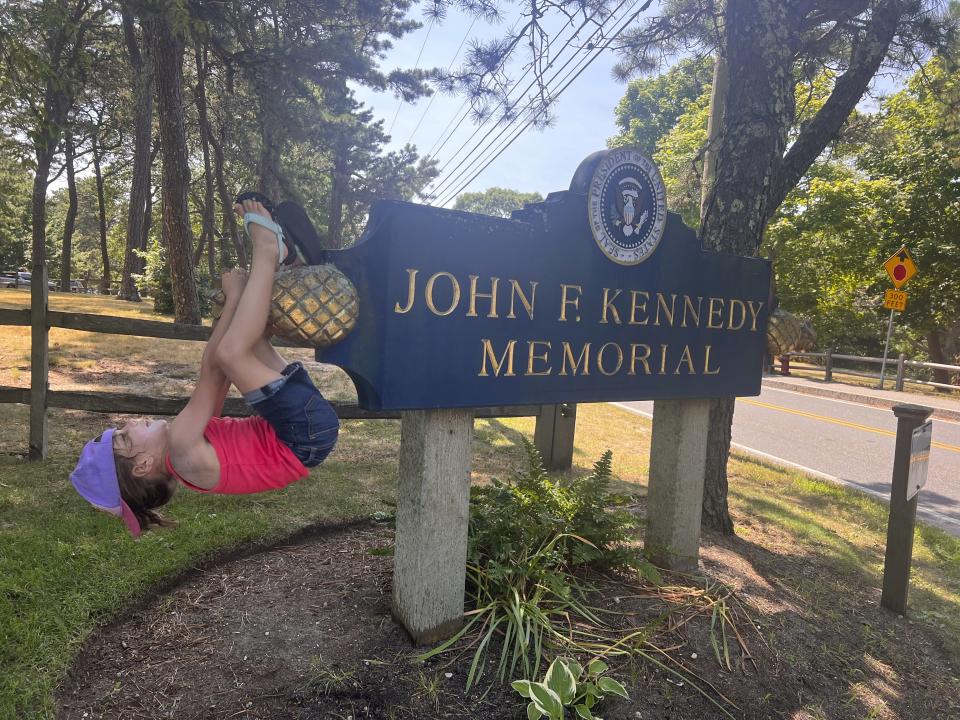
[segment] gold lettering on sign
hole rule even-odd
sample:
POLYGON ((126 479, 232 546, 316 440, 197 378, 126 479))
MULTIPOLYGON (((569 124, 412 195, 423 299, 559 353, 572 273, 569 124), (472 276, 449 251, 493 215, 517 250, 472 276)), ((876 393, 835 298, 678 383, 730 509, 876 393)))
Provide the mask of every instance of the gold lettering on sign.
POLYGON ((500 358, 498 359, 493 349, 490 339, 482 339, 483 353, 482 366, 478 376, 485 377, 489 375, 487 368, 487 360, 489 359, 493 372, 494 376, 500 376, 500 371, 506 361, 507 366, 507 370, 504 374, 504 377, 515 375, 513 366, 514 360, 514 350, 517 340, 510 340, 500 358))
POLYGON ((647 291, 631 290, 631 306, 630 319, 628 324, 633 325, 647 325, 650 319, 645 316, 642 321, 636 319, 638 310, 646 315, 646 305, 650 295, 647 291), (643 297, 643 302, 639 304, 638 299, 639 295, 643 297))
POLYGON ((660 368, 658 374, 661 375, 666 375, 666 358, 668 347, 669 346, 665 344, 661 344, 660 348, 661 350, 661 359, 660 368))
POLYGON ((548 361, 548 353, 552 345, 550 341, 528 341, 528 353, 527 376, 543 376, 550 375, 552 371, 552 367, 548 366, 544 371, 534 371, 534 364, 535 360, 548 361), (536 354, 536 345, 545 345, 546 348, 542 354, 536 354))
POLYGON ((621 324, 619 314, 617 309, 612 303, 623 290, 617 288, 612 296, 610 296, 610 288, 604 288, 602 318, 600 322, 602 324, 608 323, 607 316, 608 309, 610 310, 615 324, 621 324))
POLYGON ((636 375, 636 363, 643 363, 644 374, 650 375, 650 368, 648 363, 648 359, 650 355, 651 349, 647 344, 631 344, 631 354, 630 369, 627 375, 636 375), (643 354, 638 357, 637 350, 643 348, 643 354))
POLYGON ((746 320, 746 306, 742 300, 736 299, 730 299, 729 303, 729 312, 727 330, 738 330, 742 327, 746 320), (734 308, 739 307, 740 316, 739 323, 734 326, 734 308))
POLYGON ((394 312, 400 314, 404 314, 410 311, 414 305, 415 295, 415 290, 416 276, 419 270, 408 268, 406 271, 408 275, 408 296, 406 306, 401 309, 399 301, 396 303, 394 312))
POLYGON ((688 369, 688 374, 696 374, 689 346, 685 345, 679 362, 673 374, 678 376, 680 373, 680 367, 686 362, 688 369))
POLYGON ((660 319, 660 313, 662 309, 667 321, 667 325, 672 327, 674 323, 674 317, 676 294, 671 294, 670 306, 668 308, 663 294, 657 292, 657 309, 654 323, 657 327, 661 324, 660 319))
POLYGON ((710 364, 710 358, 712 347, 711 345, 705 345, 704 371, 703 372, 704 375, 717 375, 720 371, 719 366, 715 370, 711 370, 709 366, 710 364))
POLYGON ((447 272, 437 272, 428 279, 425 289, 425 296, 427 305, 431 312, 441 317, 450 315, 456 308, 459 303, 461 292, 459 283, 451 273, 447 272), (433 291, 436 280, 442 277, 449 278, 453 292, 451 304, 445 311, 440 311, 436 308, 433 297, 433 291))
POLYGON ((615 375, 621 368, 623 361, 623 353, 621 348, 616 343, 610 342, 601 347, 597 355, 597 366, 602 375, 610 376, 615 375), (616 367, 611 371, 607 371, 604 365, 604 352, 611 346, 615 348, 616 352, 617 362, 616 367))
POLYGON ((709 299, 707 328, 712 329, 723 329, 723 321, 721 317, 718 324, 714 324, 714 317, 718 315, 722 316, 724 302, 723 298, 710 297, 709 299), (720 307, 715 307, 718 303, 720 307))
POLYGON ((575 361, 572 350, 568 342, 564 341, 562 343, 563 352, 562 367, 558 375, 563 376, 568 375, 567 369, 569 361, 573 376, 577 375, 580 370, 580 364, 583 363, 583 371, 579 373, 585 376, 589 376, 589 364, 591 343, 585 343, 581 350, 579 357, 575 361))
POLYGON ((698 296, 696 309, 694 307, 690 297, 684 294, 684 303, 683 318, 681 327, 687 327, 687 321, 688 313, 694 317, 693 327, 699 327, 701 308, 703 298, 698 296))
MULTIPOLYGON (((573 305, 575 309, 579 310, 579 300, 582 293, 582 289, 580 285, 575 285, 561 284, 561 311, 559 321, 567 321, 566 312, 568 304, 573 305), (576 290, 576 296, 571 299, 567 297, 569 290, 576 290)), ((574 320, 579 321, 579 312, 574 320)))
POLYGON ((748 303, 752 318, 752 322, 751 331, 757 331, 757 326, 758 314, 764 304, 762 301, 758 302, 754 308, 754 301, 750 300, 749 299, 748 303))
POLYGON ((465 317, 477 317, 476 306, 477 297, 490 299, 490 309, 487 315, 488 318, 497 318, 497 290, 499 281, 499 277, 491 277, 491 289, 489 293, 481 293, 477 292, 477 284, 479 277, 475 275, 469 275, 470 281, 470 298, 469 309, 465 317))
POLYGON ((514 302, 518 296, 528 315, 530 320, 534 320, 534 309, 536 290, 538 283, 537 281, 530 281, 530 295, 529 300, 516 280, 511 279, 511 292, 510 311, 506 318, 512 319, 516 319, 514 302))

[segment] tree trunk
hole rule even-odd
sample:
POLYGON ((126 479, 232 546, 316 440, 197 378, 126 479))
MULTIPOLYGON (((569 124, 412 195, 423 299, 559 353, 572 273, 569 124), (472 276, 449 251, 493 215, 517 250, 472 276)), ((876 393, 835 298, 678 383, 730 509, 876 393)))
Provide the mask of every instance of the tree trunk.
POLYGON ((786 4, 772 0, 728 0, 724 22, 727 45, 725 53, 730 81, 727 92, 721 137, 716 154, 715 181, 710 189, 702 216, 701 237, 705 248, 753 256, 757 254, 769 216, 775 209, 768 206, 769 191, 776 181, 794 114, 793 38, 790 29, 795 23, 786 4))
POLYGON ((174 32, 163 4, 151 3, 152 12, 145 16, 143 25, 145 33, 149 38, 154 65, 162 157, 162 231, 165 237, 171 276, 175 321, 181 323, 198 324, 200 320, 199 304, 192 255, 193 238, 189 220, 188 191, 190 176, 183 115, 182 80, 183 41, 174 32))
POLYGON ((348 151, 346 139, 340 138, 336 144, 334 158, 334 166, 332 171, 328 221, 327 246, 331 249, 340 249, 343 245, 343 208, 346 191, 346 185, 348 181, 348 151))
POLYGON ((75 150, 72 134, 68 129, 65 133, 65 147, 64 147, 68 194, 68 207, 65 220, 62 241, 61 264, 61 275, 60 290, 64 292, 71 292, 72 266, 72 240, 78 208, 78 198, 75 174, 75 150))
POLYGON ((272 88, 264 79, 259 78, 253 81, 260 105, 259 119, 261 138, 261 152, 258 164, 258 190, 275 202, 279 202, 283 182, 281 178, 280 163, 280 149, 282 145, 281 125, 272 104, 277 101, 272 88))
MULTIPOLYGON (((193 253, 193 265, 195 272, 199 267, 207 245, 207 238, 202 225, 200 235, 196 238, 196 242, 193 253)), ((195 193, 189 193, 188 198, 195 207, 199 207, 202 221, 205 212, 204 203, 202 198, 197 197, 195 193)))
MULTIPOLYGON (((247 267, 246 249, 240 236, 236 222, 235 216, 232 211, 233 197, 230 193, 226 183, 224 167, 224 156, 222 147, 224 127, 220 127, 220 140, 217 140, 211 133, 208 139, 213 150, 215 182, 223 211, 222 216, 222 234, 231 238, 235 251, 238 265, 243 268, 247 267)), ((229 264, 226 254, 226 243, 221 242, 221 266, 225 269, 229 264)))
MULTIPOLYGON (((152 188, 148 185, 146 197, 146 205, 144 213, 143 229, 139 243, 139 248, 144 254, 148 248, 150 234, 152 226, 152 220, 154 201, 153 192, 152 188)), ((136 274, 143 274, 146 269, 146 258, 142 255, 138 255, 136 265, 136 274)))
POLYGON ((121 15, 131 74, 131 82, 134 93, 134 152, 128 211, 127 233, 119 299, 141 302, 139 290, 133 276, 143 272, 143 261, 135 251, 145 249, 144 238, 145 234, 146 210, 150 188, 153 101, 153 68, 148 56, 145 62, 136 35, 133 15, 127 3, 121 3, 121 15))
MULTIPOLYGON (((942 343, 941 334, 939 330, 929 330, 926 336, 929 361, 933 363, 942 364, 949 364, 943 350, 942 343)), ((935 382, 946 384, 950 384, 950 372, 942 369, 933 369, 933 377, 935 382)), ((944 392, 951 392, 948 390, 944 390, 937 388, 944 392)))
MULTIPOLYGON (((203 235, 207 243, 207 252, 208 272, 211 279, 215 277, 216 270, 215 237, 215 201, 213 173, 211 163, 209 142, 210 128, 207 110, 207 101, 205 91, 205 84, 208 73, 208 66, 205 59, 205 50, 201 48, 200 43, 195 43, 195 52, 197 79, 195 98, 198 114, 199 130, 204 169, 204 195, 202 221, 203 235)), ((229 205, 223 210, 228 213, 229 205)))
POLYGON ((102 276, 99 289, 101 294, 110 295, 111 272, 107 241, 106 211, 105 202, 104 181, 101 166, 101 156, 96 137, 91 137, 93 162, 98 202, 98 224, 101 256, 102 260, 102 276))
POLYGON ((32 229, 31 266, 43 265, 46 260, 45 236, 46 222, 46 193, 49 173, 54 151, 45 147, 43 143, 38 143, 35 150, 36 164, 36 171, 33 184, 31 205, 32 229))
MULTIPOLYGON (((791 21, 786 4, 767 0, 728 0, 724 21, 727 47, 722 50, 727 63, 718 62, 716 73, 726 72, 729 82, 721 110, 720 135, 711 148, 714 177, 706 189, 701 208, 701 241, 705 248, 753 256, 757 254, 771 209, 767 204, 769 190, 780 167, 794 113, 793 43, 788 31, 791 21)), ((703 525, 727 534, 735 532, 727 504, 729 450, 735 398, 722 396, 711 401, 702 519, 703 525)))

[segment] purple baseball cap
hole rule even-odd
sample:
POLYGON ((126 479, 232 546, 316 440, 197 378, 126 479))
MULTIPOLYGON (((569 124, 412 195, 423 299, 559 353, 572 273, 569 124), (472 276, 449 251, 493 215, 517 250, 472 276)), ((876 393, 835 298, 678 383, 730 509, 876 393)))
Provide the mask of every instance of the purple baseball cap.
POLYGON ((141 527, 135 515, 121 497, 112 444, 114 429, 110 428, 96 438, 86 443, 81 453, 79 461, 70 476, 71 481, 79 494, 96 508, 121 518, 134 537, 140 537, 141 527))

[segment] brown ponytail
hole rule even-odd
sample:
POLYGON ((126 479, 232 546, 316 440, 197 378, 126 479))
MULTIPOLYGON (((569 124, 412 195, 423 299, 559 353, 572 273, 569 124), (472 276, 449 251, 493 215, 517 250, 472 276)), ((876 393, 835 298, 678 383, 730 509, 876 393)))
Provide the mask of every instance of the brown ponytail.
POLYGON ((176 526, 176 522, 163 516, 154 509, 162 506, 169 502, 175 491, 176 485, 165 480, 138 479, 133 476, 134 458, 128 458, 114 452, 115 464, 121 497, 137 518, 142 531, 149 531, 153 526, 168 527, 176 526))

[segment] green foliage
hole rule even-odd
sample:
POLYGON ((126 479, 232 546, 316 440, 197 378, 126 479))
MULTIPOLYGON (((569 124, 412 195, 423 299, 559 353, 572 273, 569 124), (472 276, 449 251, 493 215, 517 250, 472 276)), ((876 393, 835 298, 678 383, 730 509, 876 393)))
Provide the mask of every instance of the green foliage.
POLYGON ((607 567, 635 563, 637 555, 620 545, 633 537, 635 519, 628 511, 607 509, 623 499, 610 493, 612 452, 606 450, 588 477, 552 481, 544 470, 539 453, 534 446, 525 440, 529 468, 508 482, 494 480, 490 486, 472 488, 468 563, 483 568, 493 577, 502 578, 511 586, 515 577, 525 577, 534 582, 540 580, 536 573, 587 565, 607 567), (553 546, 550 555, 540 558, 542 564, 536 567, 517 565, 517 558, 549 545, 553 546))
MULTIPOLYGON (((173 299, 173 292, 170 269, 165 248, 158 243, 153 243, 147 251, 140 253, 146 260, 145 273, 137 278, 138 285, 147 289, 154 302, 154 312, 161 314, 173 314, 174 310, 173 299)), ((209 317, 212 311, 211 291, 213 284, 205 266, 201 264, 196 271, 196 277, 200 311, 202 316, 209 317)))
POLYGON ((623 685, 615 679, 603 675, 609 667, 602 660, 594 659, 584 668, 573 658, 557 657, 550 665, 542 681, 518 680, 510 684, 522 696, 530 700, 527 709, 527 716, 529 720, 545 717, 551 720, 563 720, 566 708, 572 708, 578 718, 585 720, 603 720, 591 711, 607 695, 616 695, 625 699, 629 697, 623 685))
MULTIPOLYGON (((812 165, 804 179, 787 197, 767 226, 763 249, 773 261, 777 295, 783 308, 812 318, 821 347, 832 346, 846 353, 876 356, 882 352, 888 313, 882 306, 883 291, 890 285, 881 263, 903 244, 908 244, 921 270, 906 289, 910 294, 907 310, 898 317, 893 350, 919 358, 927 356, 927 336, 932 332, 946 338, 946 357, 960 352, 960 287, 951 277, 960 262, 960 191, 957 135, 951 124, 950 99, 957 96, 958 73, 935 58, 902 91, 885 100, 874 115, 853 114, 847 131, 829 153, 812 165)), ((697 227, 699 220, 701 153, 705 143, 710 94, 707 66, 679 63, 662 76, 632 82, 616 111, 621 134, 610 140, 610 145, 635 144, 650 150, 664 177, 670 209, 680 213, 689 226, 697 227)), ((796 124, 788 133, 795 140, 801 126, 820 110, 835 85, 835 73, 829 70, 798 76, 796 124)))
POLYGON ((460 194, 453 205, 453 209, 505 218, 509 218, 513 210, 522 209, 526 203, 542 202, 543 198, 538 192, 530 192, 526 193, 511 189, 498 187, 491 187, 484 191, 460 194))
POLYGON ((27 257, 31 234, 30 200, 32 191, 32 181, 30 169, 19 153, 19 148, 0 134, 0 271, 13 270, 26 265, 28 261, 27 257))
POLYGON ((711 89, 709 85, 700 96, 690 101, 686 106, 686 110, 668 132, 658 139, 653 159, 661 170, 667 192, 668 208, 682 216, 685 223, 694 228, 699 227, 699 214, 703 166, 701 154, 707 140, 707 124, 710 112, 711 89))
POLYGON ((681 60, 663 74, 631 81, 615 110, 615 117, 620 133, 607 141, 610 147, 632 145, 651 158, 657 150, 659 141, 675 127, 682 116, 689 112, 692 104, 701 102, 702 97, 706 92, 708 105, 714 62, 708 57, 695 59, 688 58, 681 60))
MULTIPOLYGON (((882 352, 888 313, 882 306, 883 291, 892 286, 881 266, 903 243, 909 246, 921 271, 905 288, 910 296, 906 312, 898 315, 893 350, 917 358, 926 357, 928 333, 946 333, 960 322, 960 289, 952 278, 960 264, 960 188, 941 90, 956 82, 957 74, 949 74, 940 60, 933 60, 911 80, 907 88, 885 100, 876 115, 858 118, 859 129, 835 150, 834 154, 813 165, 804 181, 790 194, 768 227, 765 246, 774 260, 778 293, 783 307, 813 317, 820 345, 836 347, 847 353, 877 355, 882 352)), ((948 355, 960 348, 947 348, 948 355)))
POLYGON ((570 637, 568 626, 571 616, 581 619, 585 627, 604 627, 597 610, 585 602, 590 588, 573 572, 579 568, 632 567, 654 582, 659 579, 655 568, 622 542, 632 539, 635 522, 629 512, 607 509, 622 500, 609 492, 612 452, 605 452, 588 477, 555 482, 546 475, 538 451, 525 440, 529 467, 507 483, 496 481, 490 486, 471 489, 471 512, 467 565, 467 586, 472 609, 470 622, 450 640, 420 657, 421 661, 445 651, 476 626, 480 636, 467 677, 468 689, 480 680, 494 636, 503 635, 497 672, 500 681, 513 677, 531 678, 539 670, 545 648, 585 651, 584 643, 598 639, 586 630, 578 640, 570 637))

